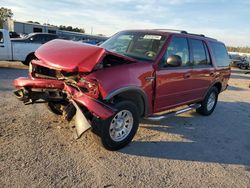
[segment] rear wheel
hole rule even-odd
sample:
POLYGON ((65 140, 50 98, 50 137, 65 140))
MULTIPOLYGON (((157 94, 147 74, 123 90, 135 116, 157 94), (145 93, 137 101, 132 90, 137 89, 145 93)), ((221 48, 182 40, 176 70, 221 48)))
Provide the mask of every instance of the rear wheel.
POLYGON ((98 135, 97 139, 106 149, 111 150, 117 150, 125 146, 129 143, 130 143, 134 136, 138 128, 139 122, 139 116, 136 105, 133 102, 125 100, 124 101, 120 101, 115 104, 114 107, 118 110, 115 115, 114 115, 106 120, 102 121, 101 122, 96 124, 96 128, 94 132, 98 135))
POLYGON ((218 98, 218 89, 216 87, 212 87, 207 94, 205 98, 201 103, 201 107, 196 110, 199 113, 206 116, 211 115, 214 110, 216 106, 218 98))

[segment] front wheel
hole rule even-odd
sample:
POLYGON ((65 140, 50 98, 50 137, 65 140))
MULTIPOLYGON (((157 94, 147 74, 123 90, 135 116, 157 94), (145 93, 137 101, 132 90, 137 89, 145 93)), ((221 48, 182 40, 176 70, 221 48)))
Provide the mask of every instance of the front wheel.
POLYGON ((206 116, 211 115, 214 110, 216 106, 218 98, 218 89, 216 87, 212 87, 208 92, 205 98, 201 103, 201 107, 196 110, 199 113, 206 116))
POLYGON ((46 105, 49 110, 50 111, 55 114, 58 115, 62 115, 63 113, 63 105, 61 103, 57 102, 50 102, 46 103, 46 105))
POLYGON ((115 115, 108 119, 103 121, 97 125, 99 130, 97 134, 100 136, 98 137, 97 138, 99 143, 101 141, 102 144, 106 149, 111 150, 117 150, 125 146, 129 143, 130 143, 134 136, 137 131, 139 124, 139 116, 136 105, 133 102, 125 100, 124 101, 120 101, 115 104, 114 107, 118 110, 115 115))

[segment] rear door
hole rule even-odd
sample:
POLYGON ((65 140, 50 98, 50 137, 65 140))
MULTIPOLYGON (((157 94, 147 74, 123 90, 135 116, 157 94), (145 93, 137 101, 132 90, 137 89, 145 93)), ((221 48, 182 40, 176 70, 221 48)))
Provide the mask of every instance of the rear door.
POLYGON ((174 107, 179 106, 183 104, 193 100, 193 86, 190 81, 192 69, 192 65, 190 62, 190 57, 188 41, 186 37, 173 36, 163 58, 162 59, 159 65, 159 69, 156 73, 156 86, 154 106, 154 112, 158 112, 174 107), (177 67, 170 67, 167 65, 165 63, 170 55, 177 55, 181 58, 182 62, 181 66, 177 67))
POLYGON ((216 73, 214 67, 212 66, 210 52, 209 54, 208 48, 205 42, 201 40, 197 39, 191 39, 190 37, 189 41, 190 45, 191 58, 193 66, 193 69, 191 75, 191 79, 193 87, 193 96, 195 100, 201 100, 204 96, 207 90, 216 77, 216 73))

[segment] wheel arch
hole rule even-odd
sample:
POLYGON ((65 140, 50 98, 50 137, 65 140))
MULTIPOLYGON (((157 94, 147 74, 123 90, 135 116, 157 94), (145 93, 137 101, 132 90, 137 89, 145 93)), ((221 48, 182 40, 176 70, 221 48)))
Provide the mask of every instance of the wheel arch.
POLYGON ((218 95, 221 91, 222 87, 222 83, 218 81, 216 82, 215 82, 212 84, 211 85, 207 90, 204 95, 203 98, 204 99, 205 98, 207 94, 210 90, 212 87, 216 87, 218 90, 218 95))
POLYGON ((222 88, 222 83, 221 82, 217 82, 215 83, 214 83, 212 87, 214 86, 215 87, 218 89, 218 93, 220 93, 222 88))
POLYGON ((138 108, 139 106, 139 112, 140 116, 143 116, 148 113, 148 98, 145 92, 140 88, 136 86, 127 86, 115 90, 108 94, 104 99, 105 100, 109 100, 117 98, 124 98, 129 100, 135 103, 138 108))
POLYGON ((29 61, 34 58, 36 58, 35 53, 36 52, 31 52, 26 56, 25 61, 22 62, 26 65, 29 65, 29 61))

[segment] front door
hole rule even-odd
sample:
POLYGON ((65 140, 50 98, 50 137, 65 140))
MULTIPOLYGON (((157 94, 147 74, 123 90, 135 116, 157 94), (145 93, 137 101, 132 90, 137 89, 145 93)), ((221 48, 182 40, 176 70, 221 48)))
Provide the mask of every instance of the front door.
POLYGON ((10 57, 9 56, 8 45, 4 43, 4 40, 3 33, 4 32, 0 31, 0 60, 9 60, 10 57))
POLYGON ((191 79, 192 65, 190 61, 190 55, 188 42, 186 37, 178 37, 176 36, 172 38, 170 43, 166 51, 164 56, 159 65, 160 69, 156 73, 156 88, 154 106, 154 113, 159 112, 171 108, 176 107, 193 100, 192 92, 193 94, 193 88, 191 79), (180 66, 176 67, 172 67, 165 63, 170 55, 176 55, 180 57, 182 62, 180 66))

